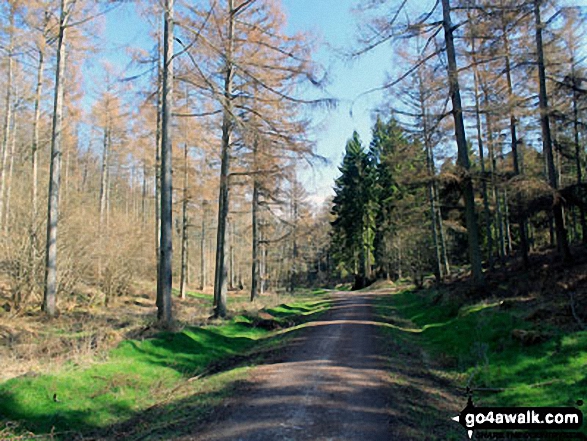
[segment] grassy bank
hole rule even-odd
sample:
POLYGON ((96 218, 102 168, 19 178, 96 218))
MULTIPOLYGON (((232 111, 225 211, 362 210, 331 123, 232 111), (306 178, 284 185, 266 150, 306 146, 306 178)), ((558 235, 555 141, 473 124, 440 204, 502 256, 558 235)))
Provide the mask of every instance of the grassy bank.
POLYGON ((258 314, 237 315, 230 320, 205 326, 187 326, 178 332, 160 332, 149 338, 124 340, 116 348, 85 366, 68 363, 55 372, 39 375, 27 375, 12 379, 0 384, 0 438, 29 434, 55 433, 56 439, 75 439, 79 434, 102 433, 109 426, 118 426, 117 432, 131 431, 123 438, 144 437, 138 416, 145 412, 162 412, 167 409, 164 421, 149 419, 143 430, 156 434, 158 425, 173 424, 188 409, 191 423, 202 417, 228 393, 232 383, 246 376, 248 366, 261 362, 264 356, 288 339, 288 327, 311 319, 326 309, 329 304, 324 293, 305 295, 292 302, 261 310, 258 314), (134 419, 131 430, 124 423, 134 419))
POLYGON ((531 314, 525 301, 517 302, 495 298, 467 302, 456 300, 447 292, 432 290, 413 291, 406 290, 380 298, 377 307, 379 313, 387 324, 386 331, 389 337, 420 346, 426 354, 433 369, 439 370, 442 376, 449 377, 455 384, 464 389, 468 386, 473 390, 475 405, 498 406, 573 406, 587 396, 587 332, 577 326, 557 327, 545 321, 541 323, 526 319, 531 314))

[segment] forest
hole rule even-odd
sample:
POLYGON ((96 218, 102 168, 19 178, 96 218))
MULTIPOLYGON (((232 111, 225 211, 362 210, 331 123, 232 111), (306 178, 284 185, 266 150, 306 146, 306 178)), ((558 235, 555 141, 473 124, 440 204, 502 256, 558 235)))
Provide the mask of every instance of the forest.
MULTIPOLYGON (((336 181, 333 214, 332 254, 342 275, 351 273, 358 277, 357 285, 382 276, 400 278, 405 274, 417 279, 431 272, 438 281, 451 274, 451 266, 470 265, 474 283, 483 284, 483 269, 504 266, 511 257, 520 258, 527 269, 531 264, 530 254, 555 246, 562 262, 572 262, 572 245, 583 243, 585 219, 581 109, 582 79, 580 36, 581 26, 576 10, 567 8, 546 10, 548 5, 528 5, 524 11, 513 11, 505 5, 464 5, 460 34, 451 37, 450 17, 444 16, 446 51, 436 40, 441 28, 430 19, 406 25, 405 37, 416 40, 412 53, 403 45, 397 56, 406 61, 406 73, 384 85, 393 97, 378 114, 369 144, 364 146, 356 133, 348 140, 340 178, 336 181), (454 48, 448 42, 452 37, 461 45, 454 48), (450 143, 457 144, 454 153, 450 143)), ((381 44, 386 39, 381 36, 371 44, 381 44)))
MULTIPOLYGON (((587 158, 587 82, 584 5, 560 0, 466 0, 350 2, 356 27, 342 31, 352 36, 353 45, 335 49, 308 31, 296 30, 293 3, 285 0, 6 0, 0 4, 0 356, 0 439, 307 439, 284 432, 252 432, 258 421, 292 421, 290 427, 316 427, 311 439, 322 439, 324 428, 358 420, 355 427, 323 439, 373 439, 390 439, 460 439, 466 434, 449 420, 465 406, 467 395, 490 405, 581 405, 587 386, 582 370, 587 362, 587 183, 583 182, 587 158), (277 386, 301 375, 315 382, 300 389, 317 391, 315 384, 358 383, 347 401, 360 404, 367 415, 340 415, 338 421, 300 419, 301 414, 327 415, 332 403, 310 411, 302 396, 275 416, 254 400, 279 399, 256 383, 258 377, 273 378, 275 366, 285 363, 319 363, 276 379, 277 386), (357 84, 352 104, 328 92, 333 79, 323 55, 326 50, 350 63, 384 50, 385 81, 373 89, 357 84), (344 127, 347 144, 324 146, 321 123, 340 108, 352 115, 359 101, 368 101, 371 121, 367 139, 358 127, 344 127), (125 9, 127 21, 113 26, 145 29, 138 44, 115 48, 131 61, 121 63, 107 46, 113 15, 125 9), (310 173, 338 167, 330 194, 314 194, 310 173), (427 391, 447 399, 416 413, 413 409, 427 391), (250 406, 234 397, 251 396, 250 412, 236 417, 227 409, 250 406), (375 403, 400 415, 388 431, 385 411, 374 411, 375 403), (392 390, 406 402, 393 402, 379 391, 392 390), (345 354, 351 351, 366 365, 351 365, 345 354), (420 424, 424 417, 443 422, 431 427, 420 424), (360 394, 377 389, 372 404, 360 394), (392 376, 405 376, 403 383, 389 383, 392 376), (375 353, 388 360, 381 367, 375 353)), ((335 391, 339 407, 350 409, 342 391, 335 391)))

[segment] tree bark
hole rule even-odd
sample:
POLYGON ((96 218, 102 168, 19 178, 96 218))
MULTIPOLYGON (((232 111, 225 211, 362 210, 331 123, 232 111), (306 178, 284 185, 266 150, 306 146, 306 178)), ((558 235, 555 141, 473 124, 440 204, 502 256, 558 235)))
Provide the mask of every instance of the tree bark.
MULTIPOLYGON (((291 204, 292 238, 291 247, 292 251, 288 285, 289 292, 294 292, 297 277, 299 252, 297 239, 299 214, 298 195, 298 182, 294 176, 292 185, 291 204)), ((367 255, 369 253, 366 244, 361 244, 361 250, 360 265, 361 267, 360 276, 364 287, 369 265, 367 255)))
MULTIPOLYGON (((265 233, 264 226, 267 224, 263 222, 259 222, 259 241, 261 244, 260 249, 261 255, 261 259, 259 265, 259 291, 260 295, 264 294, 266 290, 267 272, 267 258, 268 254, 267 245, 264 241, 265 240, 264 231, 265 233)), ((283 259, 280 259, 280 269, 283 262, 283 259)))
POLYGON ((48 316, 53 317, 56 313, 57 275, 57 241, 59 210, 59 192, 61 172, 63 104, 64 92, 63 84, 65 67, 67 24, 69 14, 68 9, 69 0, 61 0, 61 8, 57 50, 57 56, 55 86, 52 128, 50 173, 48 199, 46 254, 45 283, 44 299, 42 309, 48 316))
MULTIPOLYGON (((573 88, 573 128, 575 148, 576 174, 577 184, 581 184, 583 179, 582 176, 582 163, 581 159, 582 153, 580 143, 579 116, 577 91, 575 66, 574 57, 571 61, 573 88)), ((581 228, 581 238, 583 244, 587 244, 587 223, 585 210, 582 204, 579 208, 581 228)))
POLYGON ((18 125, 15 114, 15 120, 13 124, 12 137, 10 145, 10 160, 8 168, 8 174, 6 182, 6 204, 5 215, 4 230, 4 234, 7 235, 9 230, 10 211, 11 195, 12 182, 14 167, 14 159, 16 147, 17 131, 18 125))
POLYGON ((449 85, 452 104, 452 109, 455 125, 455 134, 458 151, 457 165, 463 170, 463 181, 462 185, 465 208, 465 217, 468 236, 469 256, 472 272, 473 280, 476 285, 481 285, 484 280, 479 242, 478 226, 476 217, 473 184, 469 173, 470 165, 465 129, 464 125, 456 59, 456 53, 454 43, 453 27, 450 16, 450 0, 442 0, 443 16, 443 25, 445 36, 447 52, 449 85))
POLYGON ((479 87, 479 76, 476 53, 475 38, 473 38, 472 41, 473 65, 475 108, 476 126, 478 142, 479 157, 481 172, 481 183, 485 222, 485 232, 487 240, 487 256, 490 267, 493 267, 493 241, 491 223, 491 216, 490 212, 485 169, 484 150, 482 129, 479 87))
POLYGON ((155 225, 156 229, 155 234, 156 266, 157 270, 157 274, 159 274, 160 257, 161 209, 161 134, 162 130, 161 126, 162 118, 162 72, 163 68, 161 64, 161 50, 160 45, 161 38, 160 27, 157 33, 157 55, 158 59, 157 80, 156 111, 156 138, 155 161, 155 225))
POLYGON ((507 189, 504 189, 503 195, 504 213, 504 219, 506 235, 506 241, 508 253, 510 256, 513 252, 513 242, 511 228, 509 199, 507 189))
POLYGON ((214 318, 226 317, 228 242, 226 238, 229 207, 229 181, 231 138, 233 128, 232 111, 234 67, 232 58, 235 22, 233 0, 228 0, 228 27, 224 90, 221 159, 221 165, 219 199, 216 254, 215 280, 214 287, 214 318))
POLYGON ((201 227, 200 250, 200 289, 205 289, 207 282, 206 274, 207 270, 206 259, 207 259, 206 252, 206 229, 207 207, 207 201, 204 200, 202 204, 202 216, 201 227))
POLYGON ((259 197, 259 184, 257 174, 257 151, 258 147, 256 141, 255 143, 253 152, 255 168, 253 176, 252 214, 252 255, 251 278, 251 288, 250 299, 252 303, 258 295, 260 270, 259 265, 259 227, 258 223, 259 197))
POLYGON ((184 182, 182 208, 182 229, 181 252, 181 264, 180 287, 180 298, 185 299, 187 272, 187 257, 188 237, 187 233, 188 229, 188 147, 186 142, 184 149, 184 182))
POLYGON ((5 109, 2 144, 2 156, 0 174, 1 172, 0 183, 0 229, 3 223, 5 207, 4 205, 6 182, 6 169, 11 131, 12 111, 12 93, 13 73, 14 31, 14 18, 15 12, 14 7, 10 7, 9 27, 10 36, 8 50, 8 67, 6 88, 5 109))
POLYGON ((549 183, 555 193, 555 200, 553 206, 553 210, 557 247, 565 262, 571 261, 572 257, 568 243, 560 195, 558 195, 558 185, 553 153, 549 116, 549 110, 546 86, 546 78, 543 47, 542 31, 543 27, 540 8, 541 0, 534 0, 534 13, 536 29, 537 61, 539 77, 539 94, 543 147, 547 167, 549 183))
POLYGON ((434 198, 437 212, 438 226, 439 237, 442 254, 442 260, 444 272, 446 276, 450 276, 450 264, 448 254, 443 223, 442 214, 440 207, 440 200, 439 196, 438 187, 435 180, 432 185, 434 198))
POLYGON ((161 152, 161 216, 160 239, 159 269, 157 291, 158 320, 165 326, 171 325, 172 317, 172 204, 172 139, 171 134, 172 126, 173 84, 173 71, 174 14, 173 7, 174 0, 166 0, 165 9, 163 71, 162 108, 161 122, 162 127, 161 152))
POLYGON ((228 291, 233 291, 235 288, 235 263, 234 252, 235 220, 229 216, 228 223, 228 239, 229 255, 228 278, 228 291))
POLYGON ((36 285, 36 265, 38 249, 37 224, 38 210, 38 155, 39 135, 40 109, 40 105, 42 97, 42 91, 44 72, 44 54, 43 50, 39 50, 39 59, 37 71, 37 81, 35 93, 34 113, 32 130, 33 134, 31 150, 31 168, 32 174, 31 197, 31 207, 30 230, 29 234, 30 242, 29 262, 30 270, 30 281, 29 286, 31 290, 35 291, 36 285))
POLYGON ((142 184, 141 207, 141 218, 143 226, 145 226, 147 221, 146 211, 147 199, 147 170, 146 161, 143 161, 142 174, 142 184))
POLYGON ((107 197, 109 185, 109 160, 111 139, 110 132, 110 117, 108 113, 106 116, 107 121, 104 130, 103 149, 100 188, 100 208, 99 219, 101 230, 104 226, 107 206, 107 197))
POLYGON ((66 144, 64 149, 65 151, 64 181, 64 186, 62 192, 62 203, 65 208, 67 205, 69 190, 69 183, 70 161, 71 157, 70 153, 72 149, 66 144))
MULTIPOLYGON (((489 112, 485 112, 485 116, 487 135, 487 140, 489 156, 491 168, 491 177, 493 200, 495 206, 497 231, 499 242, 499 247, 498 247, 501 265, 505 264, 506 251, 505 238, 503 224, 503 219, 499 194, 496 177, 497 169, 497 164, 495 152, 495 145, 493 135, 493 126, 491 117, 489 112)), ((484 101, 487 107, 489 102, 486 88, 486 84, 483 85, 484 93, 484 101)))
MULTIPOLYGON (((513 160, 514 176, 520 175, 521 171, 519 162, 518 145, 516 118, 513 106, 513 84, 511 74, 510 49, 508 35, 507 37, 505 25, 502 26, 503 41, 505 49, 505 63, 508 94, 508 98, 510 102, 510 125, 511 147, 513 160)), ((518 215, 517 222, 519 226, 520 240, 520 247, 522 254, 523 263, 525 268, 529 268, 529 249, 527 235, 527 221, 526 217, 522 211, 522 204, 521 197, 518 193, 516 197, 517 215, 518 215)))
POLYGON ((431 227, 431 231, 435 252, 436 264, 435 273, 438 283, 442 280, 444 276, 443 272, 442 257, 438 234, 438 224, 436 204, 434 190, 435 171, 433 154, 429 136, 428 119, 428 112, 424 95, 424 86, 421 75, 418 69, 418 83, 419 91, 420 111, 422 119, 422 126, 425 150, 426 150, 426 162, 429 181, 428 186, 428 194, 430 209, 431 227))

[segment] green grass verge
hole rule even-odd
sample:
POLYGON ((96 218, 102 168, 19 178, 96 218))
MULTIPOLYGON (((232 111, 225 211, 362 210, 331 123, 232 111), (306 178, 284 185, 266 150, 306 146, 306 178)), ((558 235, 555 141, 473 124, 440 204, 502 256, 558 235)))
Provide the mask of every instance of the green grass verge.
MULTIPOLYGON (((477 405, 496 406, 574 406, 577 400, 587 400, 587 331, 580 331, 566 334, 556 329, 549 329, 550 338, 543 343, 527 346, 512 338, 512 330, 517 329, 531 329, 532 324, 522 319, 527 312, 520 308, 501 309, 499 302, 484 302, 464 306, 460 306, 444 298, 439 301, 437 290, 415 291, 408 290, 380 298, 377 305, 379 314, 384 317, 394 338, 411 340, 423 348, 463 388, 470 381, 472 387, 492 390, 475 392, 474 397, 477 405)), ((582 430, 587 433, 586 426, 582 430)))
MULTIPOLYGON (((213 294, 209 294, 192 291, 186 291, 186 297, 197 299, 207 300, 211 302, 213 299, 213 294)), ((173 293, 177 296, 179 296, 179 290, 173 289, 173 293)))
MULTIPOLYGON (((229 372, 231 364, 226 362, 232 359, 245 360, 247 355, 282 344, 287 332, 272 331, 254 326, 254 322, 250 317, 238 316, 217 326, 189 327, 180 332, 162 332, 150 339, 124 341, 102 360, 97 360, 85 368, 71 364, 51 375, 19 377, 0 384, 0 439, 10 432, 2 428, 17 422, 21 430, 11 433, 43 433, 72 431, 82 433, 89 432, 128 420, 169 396, 170 392, 182 386, 190 378, 207 372, 215 365, 225 363, 229 372)), ((264 310, 279 324, 306 321, 328 308, 330 302, 313 298, 264 310)), ((187 392, 183 400, 188 402, 191 414, 214 404, 223 397, 225 387, 232 375, 225 371, 221 376, 224 380, 210 379, 206 393, 193 397, 187 392)), ((235 369, 232 376, 238 377, 241 370, 235 369)), ((61 439, 71 439, 71 434, 64 434, 61 439)), ((254 356, 247 364, 255 363, 254 356)))
MULTIPOLYGON (((295 302, 287 304, 282 304, 276 307, 263 309, 277 320, 289 319, 293 317, 297 317, 303 320, 303 318, 316 313, 318 311, 322 311, 330 305, 330 301, 326 300, 313 300, 315 301, 295 302)), ((319 293, 324 295, 325 293, 319 293)))

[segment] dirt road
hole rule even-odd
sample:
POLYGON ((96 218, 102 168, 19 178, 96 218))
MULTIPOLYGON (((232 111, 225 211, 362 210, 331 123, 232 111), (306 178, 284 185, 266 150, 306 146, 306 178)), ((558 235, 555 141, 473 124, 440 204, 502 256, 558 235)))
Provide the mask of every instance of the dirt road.
MULTIPOLYGON (((434 379, 422 371, 420 357, 412 357, 407 363, 398 361, 395 368, 391 366, 390 358, 381 354, 382 336, 371 305, 374 294, 362 293, 337 293, 332 309, 324 316, 322 321, 312 323, 294 343, 282 362, 256 367, 250 386, 231 401, 214 422, 183 440, 222 441, 311 440, 348 440, 437 439, 432 434, 439 431, 434 422, 421 420, 436 412, 438 407, 447 407, 446 401, 449 397, 438 390, 434 379), (434 395, 427 405, 421 401, 428 399, 427 391, 434 395), (425 412, 419 415, 415 408, 419 404, 425 412)), ((456 403, 451 408, 458 409, 456 403)))

